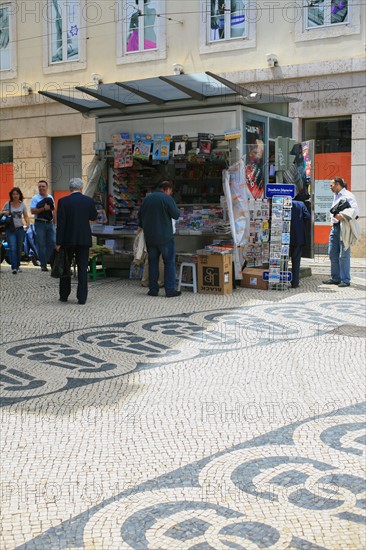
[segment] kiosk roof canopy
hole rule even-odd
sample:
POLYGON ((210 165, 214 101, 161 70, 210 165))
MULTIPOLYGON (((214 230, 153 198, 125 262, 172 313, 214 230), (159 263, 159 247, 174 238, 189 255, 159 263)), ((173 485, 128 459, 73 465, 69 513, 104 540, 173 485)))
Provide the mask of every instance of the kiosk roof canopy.
POLYGON ((96 87, 85 87, 79 86, 55 92, 41 91, 39 93, 87 115, 98 116, 107 116, 112 114, 124 112, 130 114, 137 111, 144 112, 149 111, 164 110, 181 107, 183 102, 186 107, 201 106, 205 103, 209 105, 216 104, 223 101, 255 106, 262 104, 281 103, 287 103, 299 100, 289 97, 263 94, 249 90, 210 72, 187 75, 183 74, 171 76, 162 76, 123 82, 100 84, 96 87))

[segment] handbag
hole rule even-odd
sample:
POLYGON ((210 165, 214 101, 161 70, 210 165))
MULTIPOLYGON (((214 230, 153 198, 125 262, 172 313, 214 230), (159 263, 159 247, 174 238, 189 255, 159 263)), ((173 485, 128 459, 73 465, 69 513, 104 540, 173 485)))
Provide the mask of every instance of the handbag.
POLYGON ((6 231, 15 231, 15 226, 13 217, 11 213, 11 205, 9 200, 9 214, 7 215, 3 215, 0 220, 1 222, 4 226, 6 231))
POLYGON ((61 247, 58 252, 54 249, 51 256, 50 260, 51 268, 51 278, 59 278, 71 277, 71 271, 69 262, 68 255, 65 249, 61 247))

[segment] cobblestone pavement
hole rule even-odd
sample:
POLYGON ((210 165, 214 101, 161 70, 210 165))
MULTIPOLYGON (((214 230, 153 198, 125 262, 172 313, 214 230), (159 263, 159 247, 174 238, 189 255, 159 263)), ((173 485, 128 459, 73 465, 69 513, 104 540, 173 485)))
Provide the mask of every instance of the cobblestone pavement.
POLYGON ((1 272, 2 353, 1 357, 2 417, 1 444, 2 550, 76 549, 95 550, 144 549, 162 550, 257 549, 363 549, 366 544, 365 529, 366 497, 364 479, 365 453, 365 288, 363 279, 355 277, 351 288, 321 285, 321 274, 302 280, 300 288, 283 292, 238 289, 230 296, 193 295, 188 289, 180 298, 150 297, 138 283, 120 279, 103 279, 91 284, 87 305, 77 305, 74 287, 68 304, 57 301, 57 281, 31 267, 14 277, 3 265, 1 272))

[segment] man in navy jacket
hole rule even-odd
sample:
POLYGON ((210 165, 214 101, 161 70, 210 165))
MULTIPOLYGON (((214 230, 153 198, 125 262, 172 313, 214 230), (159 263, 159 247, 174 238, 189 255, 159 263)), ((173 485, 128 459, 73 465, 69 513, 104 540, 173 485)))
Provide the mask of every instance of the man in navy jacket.
POLYGON ((159 257, 162 256, 164 264, 164 284, 166 297, 175 297, 181 295, 180 291, 175 290, 176 275, 175 262, 175 244, 174 240, 172 220, 177 220, 181 214, 172 196, 173 186, 171 182, 165 181, 160 184, 158 189, 145 197, 141 205, 138 216, 139 220, 139 225, 143 228, 148 255, 149 269, 149 290, 148 295, 153 296, 158 296, 159 290, 158 280, 159 274, 159 257))
POLYGON ((291 287, 296 288, 299 286, 300 266, 302 251, 303 246, 306 244, 306 239, 305 224, 311 218, 308 210, 304 203, 300 201, 294 200, 292 202, 291 222, 290 235, 290 253, 292 265, 292 276, 291 287))
MULTIPOLYGON (((89 250, 92 244, 92 237, 89 221, 95 221, 97 218, 97 212, 94 201, 89 197, 82 195, 82 190, 83 184, 81 178, 74 178, 70 181, 69 188, 72 194, 59 200, 57 212, 56 249, 58 252, 61 246, 66 250, 71 264, 72 258, 75 254, 78 276, 77 297, 78 303, 82 305, 86 303, 88 291, 88 286, 87 282, 88 276, 87 272, 88 268, 89 250)), ((71 277, 60 278, 60 284, 59 288, 60 296, 60 301, 66 302, 71 291, 71 277)))

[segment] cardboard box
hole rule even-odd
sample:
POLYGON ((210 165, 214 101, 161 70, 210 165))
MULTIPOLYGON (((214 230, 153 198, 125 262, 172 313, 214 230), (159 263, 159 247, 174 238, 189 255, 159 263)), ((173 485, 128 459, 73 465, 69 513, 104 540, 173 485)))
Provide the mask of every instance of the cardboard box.
POLYGON ((206 294, 228 294, 232 293, 232 254, 220 254, 198 253, 198 263, 197 267, 198 271, 198 292, 206 294))
POLYGON ((243 272, 243 278, 241 282, 241 286, 246 288, 250 288, 264 290, 268 290, 268 281, 264 281, 262 277, 264 269, 262 268, 246 268, 243 272))

